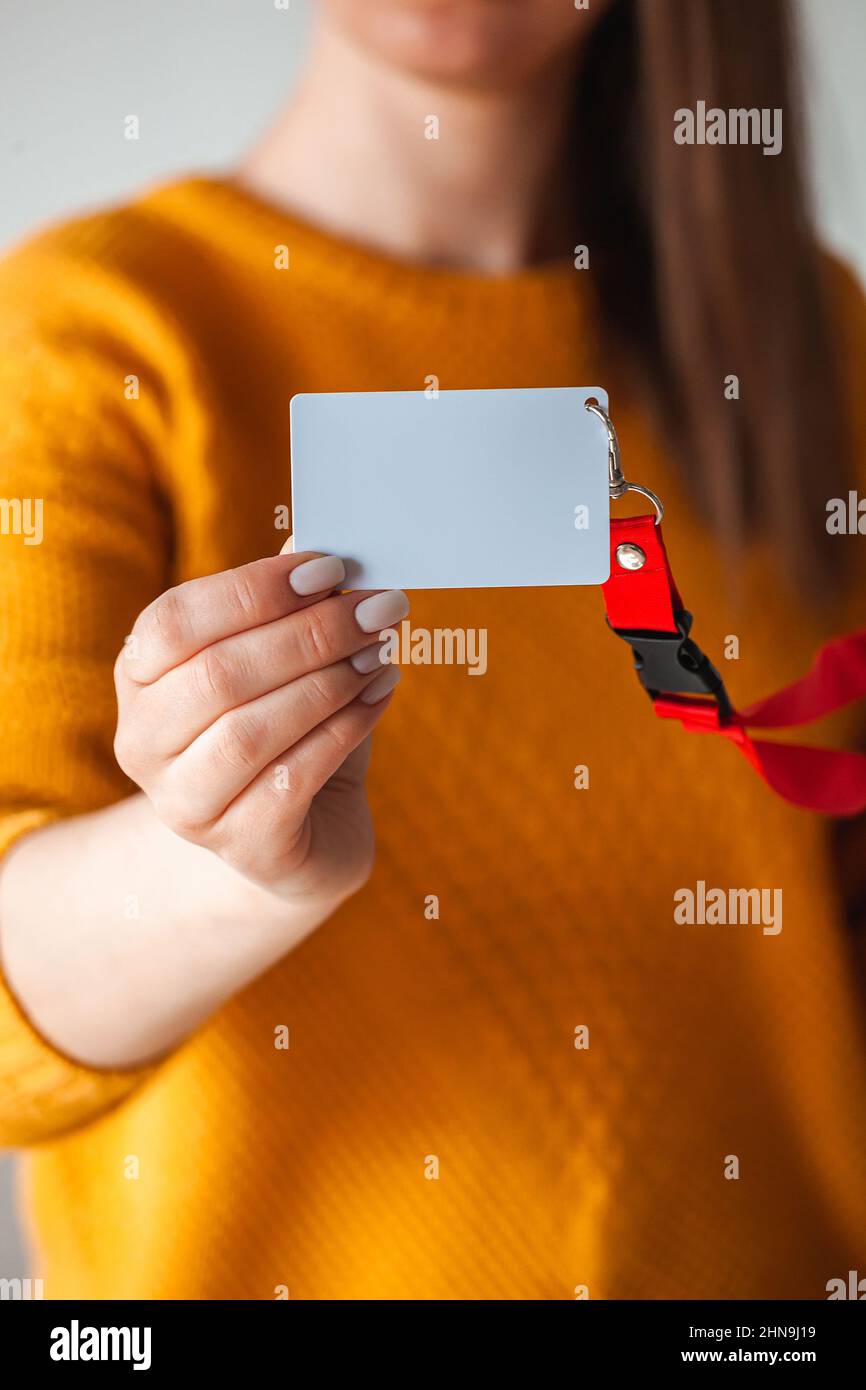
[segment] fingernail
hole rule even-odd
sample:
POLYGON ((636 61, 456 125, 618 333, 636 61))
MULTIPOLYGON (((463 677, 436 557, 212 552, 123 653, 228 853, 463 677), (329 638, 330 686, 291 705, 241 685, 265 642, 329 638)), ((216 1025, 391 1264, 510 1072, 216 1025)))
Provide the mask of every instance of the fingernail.
POLYGON ((387 696, 396 686, 400 678, 400 669, 396 666, 390 665, 366 687, 359 697, 361 702, 370 705, 377 703, 387 696))
POLYGON ((377 643, 362 649, 350 658, 350 663, 358 674, 368 674, 377 669, 380 665, 384 664, 382 660, 383 644, 377 643))
POLYGON ((302 596, 307 596, 333 588, 345 578, 345 568, 342 560, 336 556, 322 556, 303 562, 290 572, 289 581, 295 593, 302 596))
POLYGON ((280 548, 279 554, 281 555, 288 554, 293 552, 293 535, 290 535, 280 548))
POLYGON ((403 619, 408 614, 410 605, 407 597, 402 590, 388 590, 373 595, 359 603, 354 610, 356 619, 362 630, 369 633, 377 632, 403 619))

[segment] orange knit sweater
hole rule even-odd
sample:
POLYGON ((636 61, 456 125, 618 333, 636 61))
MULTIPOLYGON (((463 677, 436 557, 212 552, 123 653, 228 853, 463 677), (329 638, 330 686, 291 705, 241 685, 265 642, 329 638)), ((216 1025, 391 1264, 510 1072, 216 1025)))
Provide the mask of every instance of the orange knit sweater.
MULTIPOLYGON (((776 801, 729 746, 654 720, 593 589, 417 592, 412 625, 488 629, 488 674, 473 680, 459 666, 411 666, 375 740, 370 786, 380 845, 373 881, 322 928, 155 1069, 119 1075, 80 1067, 42 1041, 7 991, 0 1002, 0 1140, 27 1146, 28 1205, 47 1297, 572 1299, 581 1287, 592 1297, 825 1296, 826 1281, 866 1267, 866 1038, 826 824, 776 801), (783 930, 676 923, 674 893, 703 881, 709 886, 783 889, 783 930), (589 767, 589 788, 574 787, 576 764, 589 767)), ((669 507, 669 548, 702 645, 720 658, 727 634, 739 636, 739 660, 723 664, 735 700, 754 698, 803 671, 823 630, 799 612, 767 555, 756 549, 738 601, 714 543, 599 349, 583 275, 564 265, 499 279, 406 266, 324 235, 214 179, 162 187, 127 207, 65 224, 15 252, 0 269, 2 498, 44 499, 44 541, 28 546, 10 523, 0 537, 1 848, 32 826, 108 803, 131 790, 113 761, 112 661, 137 612, 168 585, 278 550, 274 518, 289 500, 288 401, 295 391, 419 389, 432 373, 444 388, 606 384, 629 472, 659 491, 669 507)), ((851 364, 866 361, 866 318, 856 287, 834 269, 839 326, 851 364)), ((118 904, 118 933, 135 929, 118 904)))

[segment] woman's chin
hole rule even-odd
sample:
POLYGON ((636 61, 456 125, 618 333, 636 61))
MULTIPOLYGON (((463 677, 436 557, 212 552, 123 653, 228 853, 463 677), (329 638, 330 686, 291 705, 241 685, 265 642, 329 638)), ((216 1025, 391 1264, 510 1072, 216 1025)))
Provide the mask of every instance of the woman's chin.
POLYGON ((389 63, 430 81, 477 88, 503 87, 531 76, 577 44, 581 28, 578 12, 568 6, 558 6, 553 24, 547 3, 537 4, 530 0, 391 0, 370 0, 362 7, 353 0, 330 0, 332 9, 338 12, 344 25, 362 45, 389 63))

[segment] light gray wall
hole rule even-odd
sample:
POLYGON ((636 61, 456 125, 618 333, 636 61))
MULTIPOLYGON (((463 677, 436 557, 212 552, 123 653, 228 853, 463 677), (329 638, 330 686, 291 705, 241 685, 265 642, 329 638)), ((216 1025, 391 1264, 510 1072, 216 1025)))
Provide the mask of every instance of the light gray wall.
MULTIPOLYGON (((260 129, 289 86, 304 49, 313 0, 288 0, 289 9, 277 9, 273 0, 61 0, 0 0, 0 108, 3 117, 0 132, 0 246, 23 234, 35 224, 79 206, 127 194, 145 182, 194 167, 205 168, 227 163, 260 129), (125 140, 122 121, 129 113, 140 117, 141 139, 125 140)), ((827 241, 856 263, 866 280, 866 84, 862 76, 862 56, 866 48, 866 7, 861 0, 800 0, 805 60, 812 99, 815 181, 821 225, 827 241)))
POLYGON ((20 1230, 13 1190, 16 1160, 9 1156, 0 1156, 0 1278, 24 1278, 29 1272, 29 1263, 20 1230))
POLYGON ((303 52, 310 19, 310 0, 289 0, 289 10, 275 8, 274 0, 0 0, 0 189, 0 244, 9 242, 43 220, 87 204, 126 195, 150 180, 229 162, 252 139, 286 95, 303 52), (124 139, 124 118, 132 113, 140 119, 140 139, 124 139))
POLYGON ((802 55, 810 122, 811 168, 816 214, 825 241, 857 268, 862 281, 866 282, 866 89, 863 72, 866 49, 866 4, 861 0, 800 0, 799 11, 802 55))
MULTIPOLYGON (((260 129, 289 86, 303 52, 310 18, 310 0, 290 0, 289 10, 277 9, 273 0, 15 0, 0 0, 0 246, 22 236, 34 225, 85 205, 126 195, 145 182, 194 168, 219 166, 230 161, 260 129), (124 118, 139 116, 140 140, 124 139, 124 118)), ((800 0, 813 141, 813 173, 820 224, 826 240, 855 264, 866 281, 866 87, 861 70, 866 46, 866 7, 861 0, 800 0)), ((0 1159, 0 1278, 26 1273, 11 1197, 11 1159, 0 1159)))

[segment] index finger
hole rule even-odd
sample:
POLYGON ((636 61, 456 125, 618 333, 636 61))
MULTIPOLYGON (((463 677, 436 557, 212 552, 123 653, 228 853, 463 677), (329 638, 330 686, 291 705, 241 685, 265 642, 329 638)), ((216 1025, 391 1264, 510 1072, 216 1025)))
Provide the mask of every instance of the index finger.
POLYGON ((136 684, 150 684, 215 642, 278 619, 317 602, 341 583, 346 573, 340 557, 305 552, 267 557, 229 570, 185 582, 161 594, 137 618, 117 666, 136 684))

